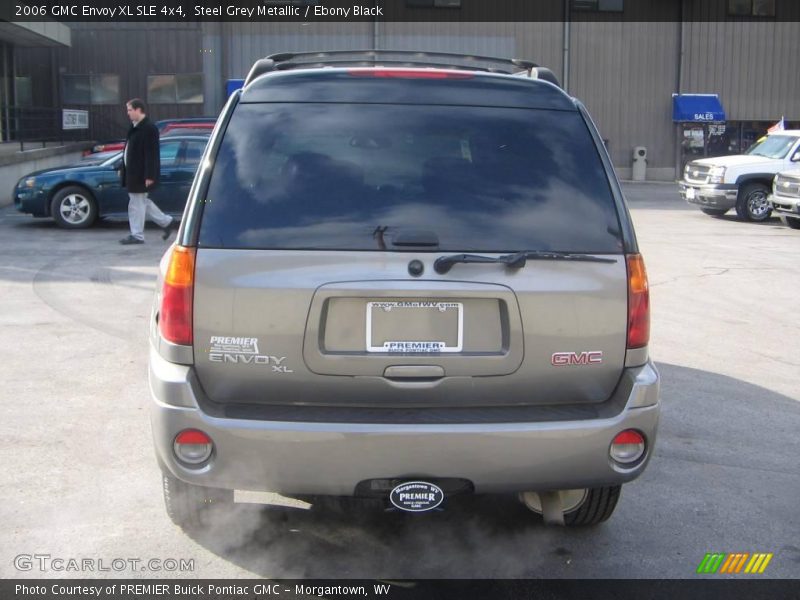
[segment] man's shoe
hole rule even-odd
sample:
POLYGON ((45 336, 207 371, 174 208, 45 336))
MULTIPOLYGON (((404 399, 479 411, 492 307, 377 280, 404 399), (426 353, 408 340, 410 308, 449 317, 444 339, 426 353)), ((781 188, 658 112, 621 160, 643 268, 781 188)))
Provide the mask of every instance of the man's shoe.
POLYGON ((135 237, 130 235, 118 241, 120 244, 125 245, 140 244, 144 244, 144 240, 135 237))
POLYGON ((173 218, 168 225, 163 228, 163 232, 162 239, 167 240, 173 231, 177 230, 178 225, 176 219, 173 218))

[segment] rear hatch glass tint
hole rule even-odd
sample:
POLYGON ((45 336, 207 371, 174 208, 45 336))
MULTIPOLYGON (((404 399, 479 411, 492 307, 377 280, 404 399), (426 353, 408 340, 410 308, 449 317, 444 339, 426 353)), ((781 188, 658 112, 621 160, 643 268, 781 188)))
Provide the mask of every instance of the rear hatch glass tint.
POLYGON ((620 227, 606 172, 587 126, 578 111, 486 107, 311 103, 301 104, 262 103, 238 105, 225 132, 205 197, 198 246, 212 248, 319 250, 405 250, 445 252, 504 252, 542 250, 603 254, 623 252, 620 227))

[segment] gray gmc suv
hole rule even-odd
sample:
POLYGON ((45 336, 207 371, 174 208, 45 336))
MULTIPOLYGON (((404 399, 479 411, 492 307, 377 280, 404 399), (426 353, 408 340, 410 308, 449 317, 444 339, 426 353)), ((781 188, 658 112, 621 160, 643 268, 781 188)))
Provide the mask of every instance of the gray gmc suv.
POLYGON ((321 503, 368 504, 413 513, 445 508, 449 497, 459 494, 512 493, 548 523, 589 526, 608 519, 618 502, 621 486, 642 474, 653 451, 659 414, 659 376, 649 357, 649 302, 647 278, 628 210, 603 143, 584 106, 561 90, 550 72, 526 61, 382 51, 357 53, 283 54, 260 60, 224 107, 193 183, 178 239, 162 259, 151 328, 149 369, 154 439, 169 516, 182 527, 201 527, 218 506, 233 502, 233 490, 270 491, 321 503))

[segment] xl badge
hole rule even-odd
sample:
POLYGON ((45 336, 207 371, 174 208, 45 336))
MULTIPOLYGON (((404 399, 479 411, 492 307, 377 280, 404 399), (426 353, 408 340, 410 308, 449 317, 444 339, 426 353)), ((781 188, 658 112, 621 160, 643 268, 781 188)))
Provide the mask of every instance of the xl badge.
POLYGON ((402 483, 397 486, 391 491, 390 498, 391 503, 399 509, 408 512, 424 512, 432 510, 438 507, 444 501, 444 493, 439 487, 431 483, 419 481, 402 483))
POLYGON ((209 344, 208 356, 210 362, 234 364, 251 364, 271 367, 271 372, 284 373, 293 373, 293 370, 282 364, 287 358, 277 356, 261 354, 258 347, 258 338, 225 336, 211 336, 209 344))

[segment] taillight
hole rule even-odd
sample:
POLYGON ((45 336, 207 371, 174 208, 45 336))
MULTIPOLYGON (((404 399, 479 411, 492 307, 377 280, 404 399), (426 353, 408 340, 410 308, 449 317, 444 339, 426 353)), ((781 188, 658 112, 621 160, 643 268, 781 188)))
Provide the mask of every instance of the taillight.
POLYGON ((649 342, 650 324, 649 290, 647 277, 643 258, 638 254, 627 256, 628 288, 628 321, 627 348, 638 348, 646 346, 649 342))
POLYGON ((205 462, 210 458, 214 448, 213 443, 209 436, 202 431, 191 429, 187 429, 179 433, 174 440, 173 449, 176 456, 183 462, 193 465, 198 465, 205 462))
POLYGON ((646 444, 643 435, 638 431, 630 429, 620 433, 613 439, 610 450, 610 455, 612 459, 621 464, 629 465, 639 460, 645 454, 646 444))
POLYGON ((193 345, 193 334, 192 327, 195 253, 195 249, 175 245, 170 256, 163 284, 159 320, 159 326, 162 336, 171 343, 182 345, 193 345))
POLYGON ((354 69, 347 71, 350 76, 360 77, 393 78, 428 79, 470 79, 475 76, 471 73, 466 72, 416 69, 354 69))

